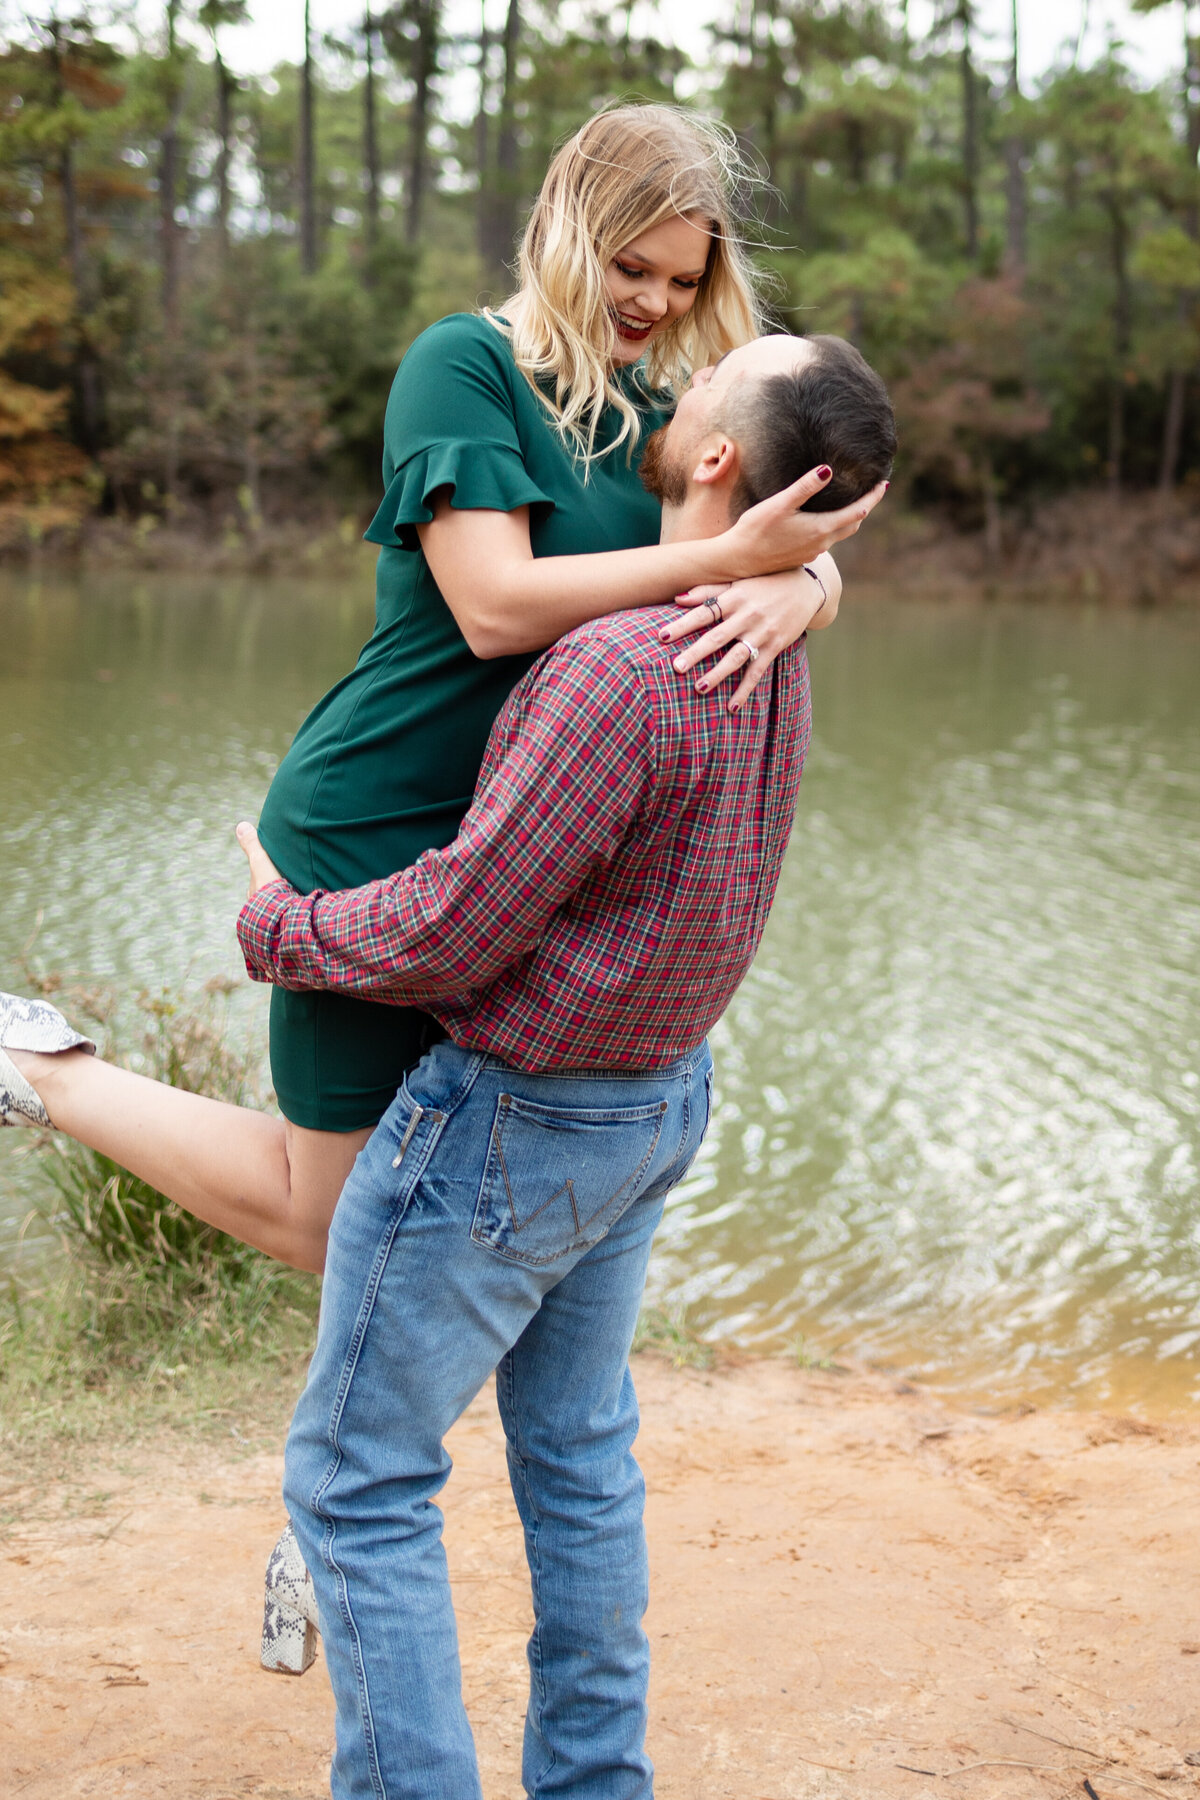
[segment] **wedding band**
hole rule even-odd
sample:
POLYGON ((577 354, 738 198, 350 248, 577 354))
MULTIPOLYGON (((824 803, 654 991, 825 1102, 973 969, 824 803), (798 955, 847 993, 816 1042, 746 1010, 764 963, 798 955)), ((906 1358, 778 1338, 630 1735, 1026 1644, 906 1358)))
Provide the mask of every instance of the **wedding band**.
POLYGON ((745 639, 737 639, 748 651, 748 661, 752 663, 758 660, 760 652, 745 639))
POLYGON ((723 613, 719 598, 709 598, 704 603, 712 615, 714 624, 716 623, 723 622, 723 613))

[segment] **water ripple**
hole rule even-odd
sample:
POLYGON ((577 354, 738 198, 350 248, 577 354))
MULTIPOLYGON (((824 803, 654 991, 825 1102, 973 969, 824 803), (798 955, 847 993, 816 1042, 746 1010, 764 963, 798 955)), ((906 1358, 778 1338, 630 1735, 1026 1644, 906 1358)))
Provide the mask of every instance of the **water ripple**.
MULTIPOLYGON (((850 607, 813 654, 816 730, 792 850, 761 956, 715 1035, 718 1104, 710 1138, 688 1182, 671 1200, 651 1275, 656 1297, 690 1305, 710 1331, 768 1347, 806 1339, 997 1395, 1079 1395, 1120 1404, 1172 1403, 1200 1387, 1200 724, 1195 703, 1200 623, 1181 616, 1112 618, 1029 610, 850 607)), ((37 950, 46 962, 149 986, 237 970, 231 927, 245 882, 230 825, 253 810, 302 712, 354 658, 370 608, 315 586, 171 583, 0 588, 0 734, 10 775, 0 807, 4 888, 0 956, 16 954, 39 920, 37 950)), ((0 1258, 9 1254, 28 1195, 27 1164, 0 1140, 0 1258)))

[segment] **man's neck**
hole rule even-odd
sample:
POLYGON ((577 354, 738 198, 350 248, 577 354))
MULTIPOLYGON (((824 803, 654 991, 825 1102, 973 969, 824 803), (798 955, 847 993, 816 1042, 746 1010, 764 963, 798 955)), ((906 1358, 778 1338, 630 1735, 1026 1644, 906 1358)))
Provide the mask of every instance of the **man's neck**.
POLYGON ((707 488, 692 486, 684 503, 679 507, 663 505, 660 535, 660 543, 692 541, 718 536, 728 528, 730 521, 727 503, 723 492, 707 488))

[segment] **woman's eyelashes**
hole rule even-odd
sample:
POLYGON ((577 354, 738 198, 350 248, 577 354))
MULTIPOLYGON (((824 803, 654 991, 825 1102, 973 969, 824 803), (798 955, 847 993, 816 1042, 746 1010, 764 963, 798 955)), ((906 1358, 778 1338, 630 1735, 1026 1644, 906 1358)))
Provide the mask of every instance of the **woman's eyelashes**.
MULTIPOLYGON (((628 279, 638 279, 646 273, 643 269, 634 268, 624 264, 618 260, 614 259, 614 266, 619 273, 628 279)), ((685 291, 693 291, 699 286, 699 279, 673 278, 672 285, 685 291)))

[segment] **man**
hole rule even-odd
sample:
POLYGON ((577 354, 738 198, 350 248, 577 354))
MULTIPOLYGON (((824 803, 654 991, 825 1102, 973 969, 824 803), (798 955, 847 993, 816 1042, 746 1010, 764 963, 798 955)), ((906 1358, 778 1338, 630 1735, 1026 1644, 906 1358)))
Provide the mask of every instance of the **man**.
MULTIPOLYGON (((675 673, 659 639, 666 612, 654 607, 582 626, 548 651, 515 691, 494 727, 471 810, 455 842, 388 880, 340 895, 300 895, 277 879, 249 827, 239 828, 257 887, 238 925, 250 974, 289 987, 332 987, 423 1005, 450 1034, 408 1078, 347 1181, 330 1233, 317 1348, 288 1442, 284 1496, 315 1585, 339 1720, 332 1786, 337 1800, 478 1800, 480 1785, 465 1711, 436 1497, 449 1473, 443 1437, 493 1370, 532 1577, 534 1609, 523 1783, 535 1799, 642 1800, 653 1785, 644 1745, 648 1649, 641 1622, 647 1600, 642 1480, 631 1452, 639 1418, 627 1363, 651 1242, 666 1195, 695 1157, 707 1122, 712 1069, 704 1038, 747 970, 764 927, 788 836, 809 732, 808 672, 803 643, 784 653, 736 716, 675 673)), ((663 539, 715 535, 751 504, 826 459, 836 471, 823 496, 838 506, 875 486, 889 470, 895 440, 886 391, 858 355, 838 340, 770 337, 733 352, 694 380, 669 427, 647 446, 645 479, 663 500, 663 539)))

